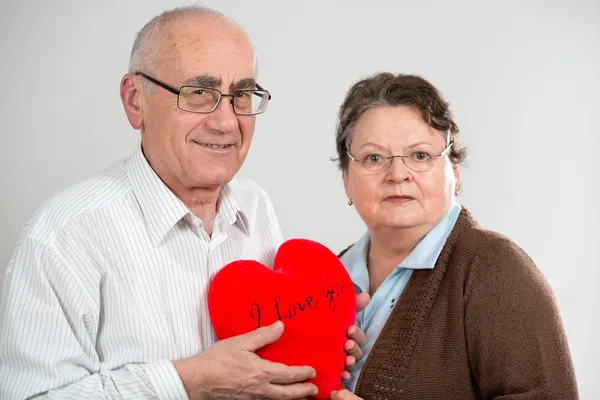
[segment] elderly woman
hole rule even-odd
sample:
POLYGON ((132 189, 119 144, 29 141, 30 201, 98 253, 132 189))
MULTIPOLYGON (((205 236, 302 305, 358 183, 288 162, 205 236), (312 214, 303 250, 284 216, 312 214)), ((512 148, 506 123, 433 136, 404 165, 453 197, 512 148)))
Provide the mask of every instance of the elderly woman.
POLYGON ((508 238, 480 226, 467 210, 456 202, 461 180, 460 167, 467 153, 459 143, 458 128, 453 120, 447 103, 430 83, 417 76, 383 73, 356 83, 350 90, 340 110, 336 141, 346 194, 368 228, 364 236, 340 255, 356 286, 373 296, 366 309, 357 315, 357 324, 367 335, 363 356, 354 367, 348 389, 332 394, 332 399, 515 399, 574 399, 578 397, 575 376, 563 327, 551 290, 541 273, 526 253, 508 238))

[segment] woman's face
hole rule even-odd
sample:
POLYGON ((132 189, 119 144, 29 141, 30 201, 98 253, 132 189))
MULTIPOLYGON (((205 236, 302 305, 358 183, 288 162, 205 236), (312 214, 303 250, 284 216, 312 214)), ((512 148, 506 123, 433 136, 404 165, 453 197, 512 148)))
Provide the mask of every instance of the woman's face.
POLYGON ((355 159, 366 160, 357 162, 350 160, 348 169, 344 174, 344 184, 347 197, 353 201, 358 212, 370 230, 393 228, 433 228, 448 211, 459 184, 460 174, 458 166, 454 165, 446 155, 435 157, 447 147, 446 135, 435 130, 425 123, 416 109, 410 106, 380 106, 367 110, 357 121, 355 132, 348 150, 355 159), (412 165, 425 170, 417 172, 408 168, 401 158, 393 158, 387 168, 380 171, 372 166, 383 160, 379 155, 411 155, 412 165), (427 154, 432 155, 429 162, 427 154))

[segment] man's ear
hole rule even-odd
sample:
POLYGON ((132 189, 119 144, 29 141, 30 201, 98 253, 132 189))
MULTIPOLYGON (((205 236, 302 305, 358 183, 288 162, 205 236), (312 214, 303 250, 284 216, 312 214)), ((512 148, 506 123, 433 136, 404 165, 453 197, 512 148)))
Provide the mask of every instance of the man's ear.
POLYGON ((120 90, 120 96, 126 114, 131 126, 136 130, 140 130, 143 126, 143 122, 142 109, 140 105, 140 91, 136 85, 135 79, 134 75, 127 73, 129 74, 124 75, 121 81, 120 90))

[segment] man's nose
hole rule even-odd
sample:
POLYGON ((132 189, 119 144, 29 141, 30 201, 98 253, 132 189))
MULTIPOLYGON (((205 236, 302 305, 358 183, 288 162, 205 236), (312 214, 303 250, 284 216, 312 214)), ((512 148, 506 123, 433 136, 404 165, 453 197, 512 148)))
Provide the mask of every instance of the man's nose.
POLYGON ((207 124, 209 128, 223 132, 230 132, 236 129, 238 125, 237 115, 235 114, 233 109, 232 98, 230 97, 222 96, 216 109, 208 115, 207 124))

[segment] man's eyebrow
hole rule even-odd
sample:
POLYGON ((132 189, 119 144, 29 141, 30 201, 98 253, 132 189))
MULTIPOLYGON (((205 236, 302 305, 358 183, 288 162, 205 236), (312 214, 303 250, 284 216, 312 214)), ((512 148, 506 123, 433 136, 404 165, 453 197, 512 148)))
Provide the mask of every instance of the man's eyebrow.
POLYGON ((213 76, 207 75, 200 75, 195 77, 184 82, 184 85, 189 85, 205 87, 210 88, 214 88, 218 87, 221 83, 221 79, 213 76))
POLYGON ((237 90, 256 89, 256 80, 252 78, 246 78, 248 79, 243 79, 232 84, 230 88, 233 91, 237 90))

